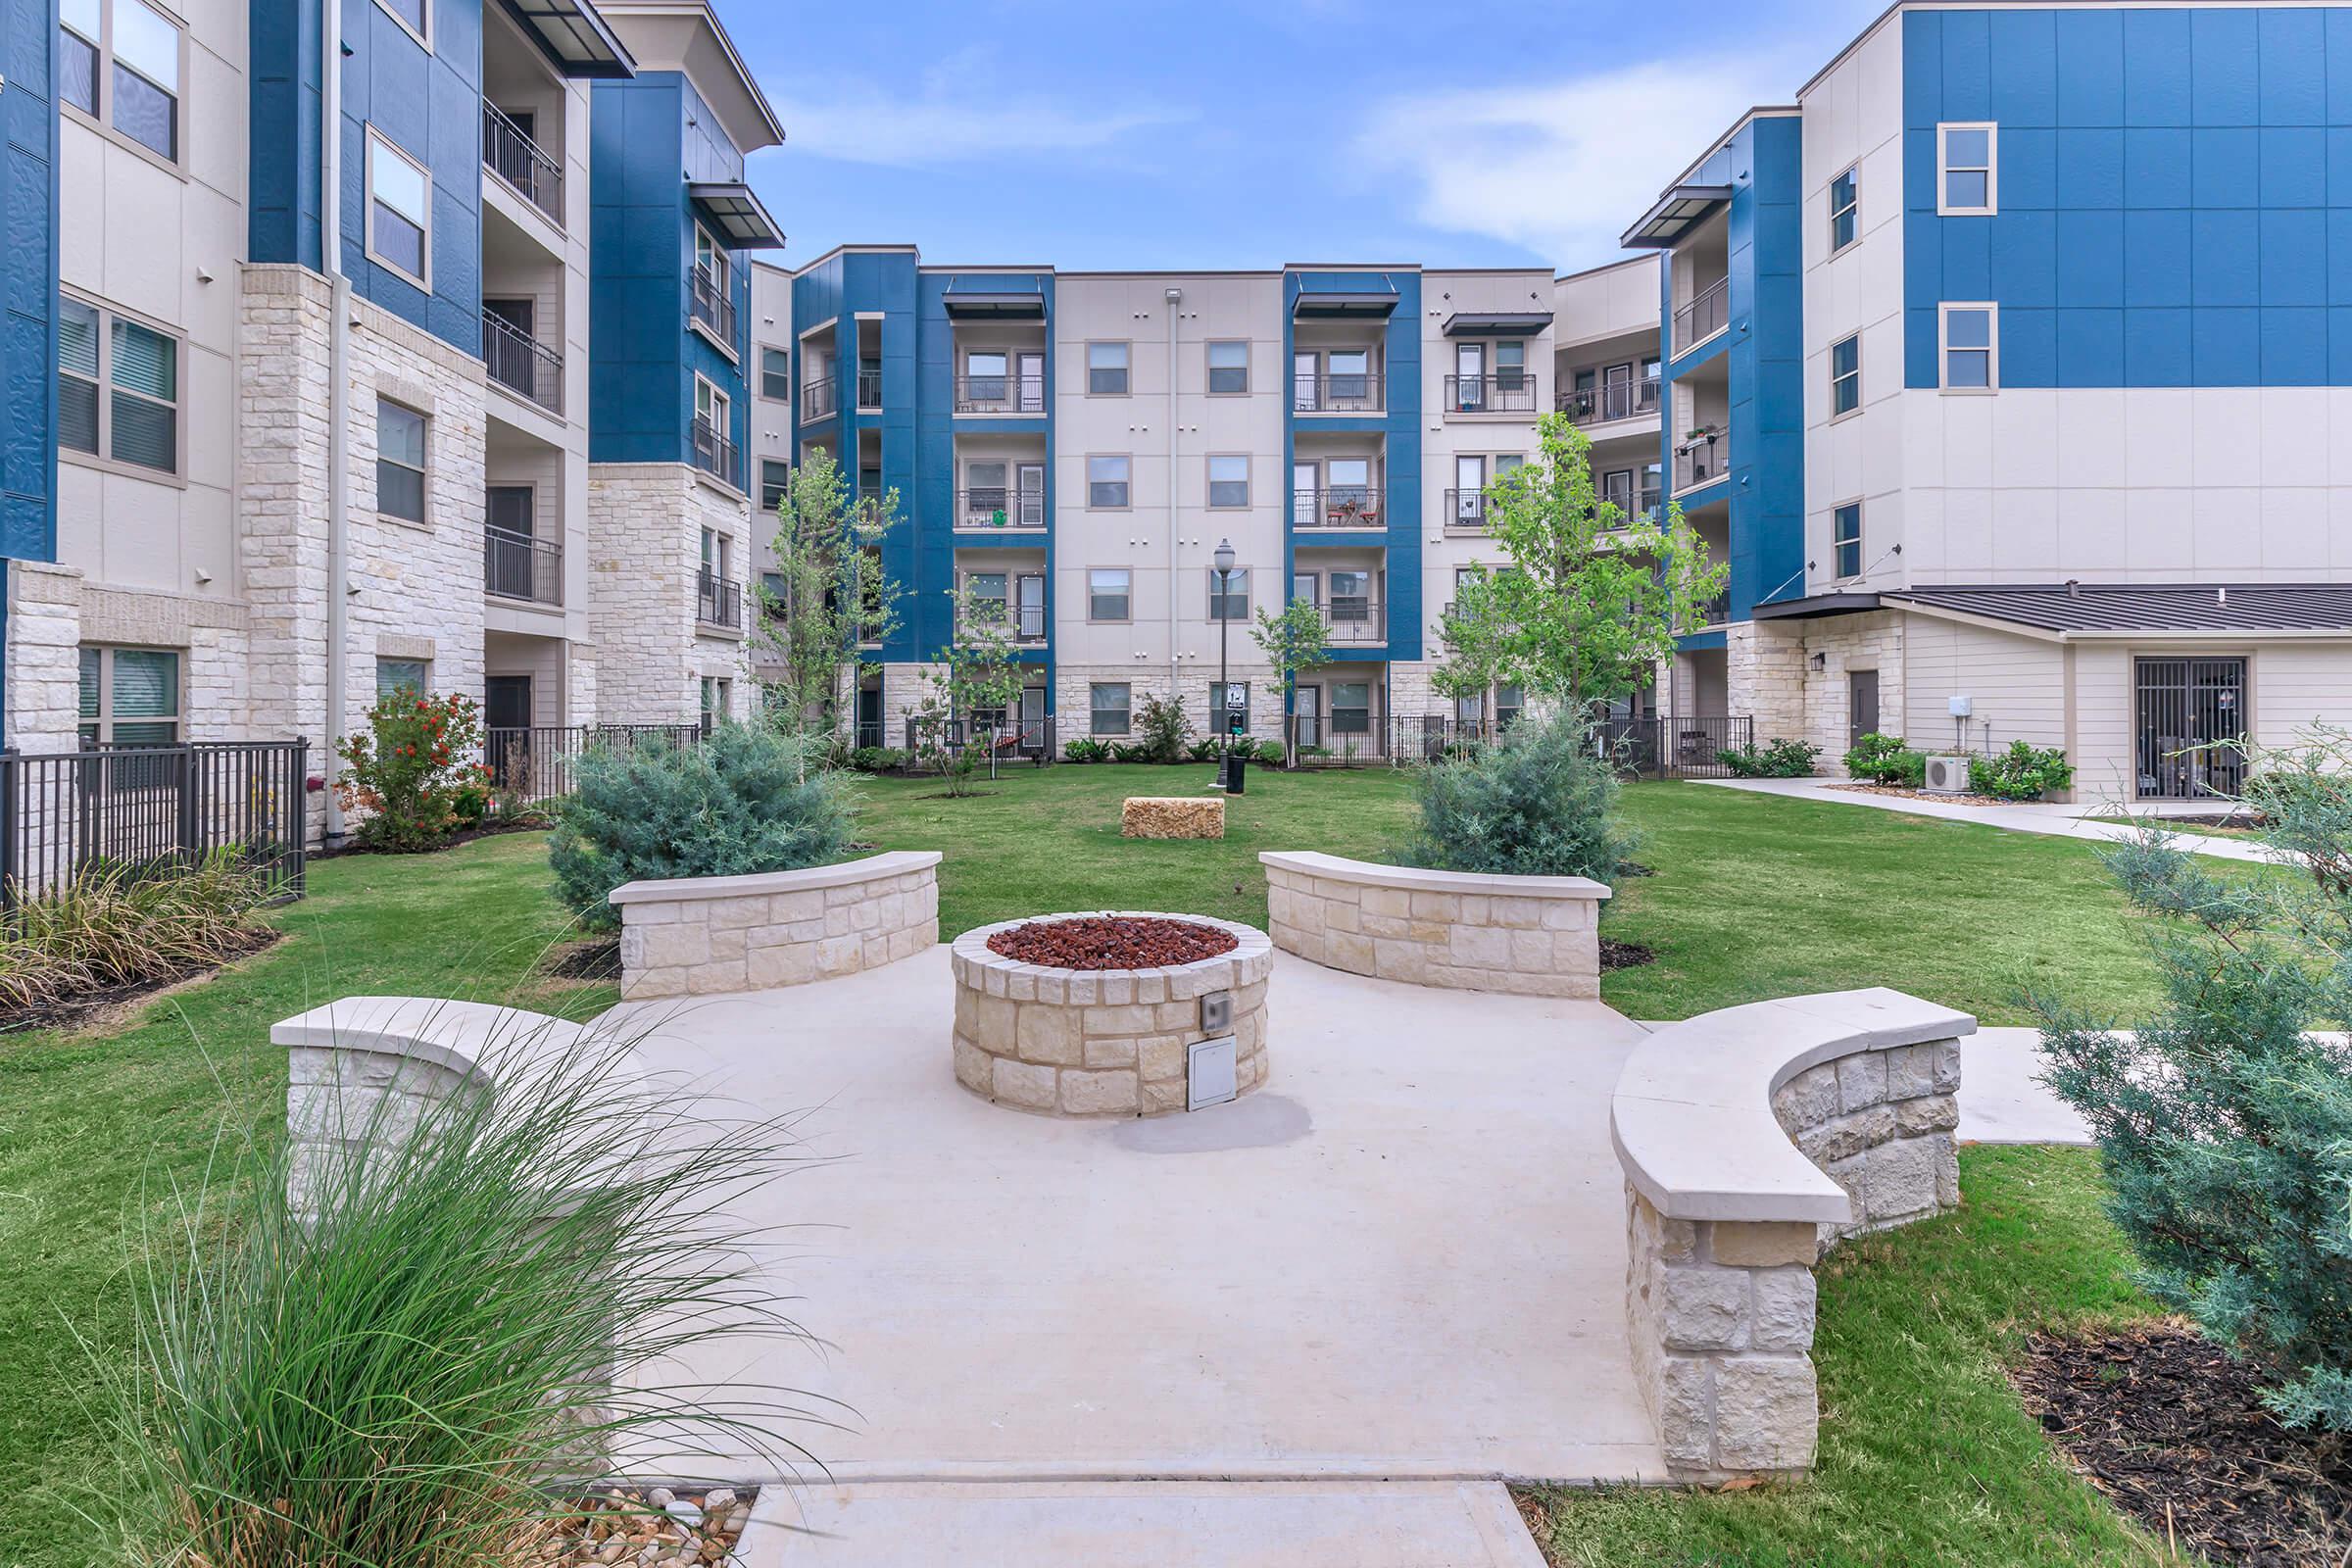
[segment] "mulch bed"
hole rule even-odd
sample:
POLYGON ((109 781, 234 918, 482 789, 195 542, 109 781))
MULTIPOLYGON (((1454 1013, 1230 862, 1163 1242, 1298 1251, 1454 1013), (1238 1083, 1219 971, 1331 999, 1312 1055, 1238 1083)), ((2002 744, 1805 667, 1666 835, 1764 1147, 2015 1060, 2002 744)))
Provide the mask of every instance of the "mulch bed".
POLYGON ((1993 797, 1967 793, 1942 793, 1898 786, 1855 783, 1828 783, 1826 788, 1852 793, 1921 800, 1981 807, 1992 807, 2024 803, 2007 802, 1993 797))
POLYGON ((731 1489, 672 1491, 664 1487, 609 1489, 583 1499, 578 1513, 549 1523, 537 1554, 542 1561, 558 1566, 666 1564, 676 1568, 728 1562, 748 1518, 756 1489, 740 1494, 731 1489))
POLYGON ((1159 918, 1117 916, 1034 921, 992 935, 987 942, 992 952, 1018 961, 1081 971, 1145 968, 1191 963, 1235 950, 1239 939, 1223 929, 1191 922, 1159 918))
POLYGON ((128 983, 87 990, 55 1000, 0 1009, 0 1036, 34 1030, 74 1030, 125 1011, 155 995, 209 978, 226 962, 249 956, 275 945, 283 933, 264 926, 240 934, 235 944, 236 950, 220 962, 199 962, 183 965, 171 972, 128 983))
POLYGON ((1599 965, 1603 972, 1639 967, 1653 962, 1655 957, 1654 951, 1642 944, 1614 941, 1604 937, 1599 940, 1599 965))
POLYGON ((2192 1330, 2168 1322, 2088 1341, 2035 1336, 2024 1363, 2010 1374, 2028 1409, 2092 1485, 2153 1535, 2219 1563, 2340 1567, 2352 1553, 2352 1459, 2341 1441, 2284 1429, 2260 1405, 2260 1383, 2247 1365, 2192 1330))
POLYGON ((551 824, 546 818, 527 817, 515 820, 493 823, 453 834, 445 840, 421 850, 365 844, 355 838, 340 847, 323 847, 309 851, 305 858, 314 861, 360 855, 406 855, 439 853, 482 839, 512 834, 546 832, 551 824))
POLYGON ((617 980, 621 974, 620 946, 618 936, 571 943, 550 950, 538 965, 542 972, 553 977, 580 980, 617 980))

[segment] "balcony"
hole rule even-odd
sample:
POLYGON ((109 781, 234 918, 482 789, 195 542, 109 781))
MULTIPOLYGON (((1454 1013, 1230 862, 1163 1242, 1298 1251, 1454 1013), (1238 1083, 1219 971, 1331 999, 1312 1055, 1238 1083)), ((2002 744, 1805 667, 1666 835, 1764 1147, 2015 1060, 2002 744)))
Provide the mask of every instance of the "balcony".
POLYGON ((501 111, 486 101, 483 105, 483 165, 520 194, 561 228, 564 222, 562 165, 540 147, 501 111))
POLYGON ((1710 430, 1678 444, 1676 451, 1674 487, 1677 494, 1723 479, 1728 471, 1729 443, 1723 432, 1710 430))
POLYGON ((1381 491, 1378 487, 1349 485, 1311 490, 1302 489, 1293 492, 1292 522, 1293 529, 1381 530, 1386 527, 1381 491))
POLYGON ((861 410, 879 410, 883 405, 883 375, 879 365, 864 365, 858 369, 856 383, 856 406, 861 410))
POLYGON ((834 414, 837 406, 837 390, 835 382, 829 377, 806 381, 801 388, 801 419, 806 420, 822 419, 834 414))
POLYGON ((1654 376, 1637 380, 1624 380, 1561 390, 1555 400, 1555 408, 1579 426, 1654 415, 1659 409, 1660 379, 1654 376))
POLYGON ((1728 275, 1716 278, 1674 311, 1672 321, 1673 350, 1678 355, 1724 330, 1728 324, 1728 275))
POLYGON ((734 303, 725 278, 711 273, 698 266, 689 270, 688 320, 700 323, 731 351, 735 340, 736 316, 734 303))
POLYGON ((1537 383, 1534 373, 1524 370, 1507 370, 1489 374, 1471 375, 1448 375, 1444 378, 1445 411, 1450 414, 1534 414, 1537 406, 1537 383))
POLYGON ((542 540, 492 525, 485 528, 485 591, 493 596, 559 608, 563 603, 563 549, 560 542, 542 540))
POLYGON ((740 632, 744 626, 744 597, 742 584, 720 577, 706 568, 696 572, 696 617, 699 624, 740 632))
POLYGON ((1040 603, 1022 604, 1015 612, 1009 614, 1001 602, 979 601, 975 617, 958 620, 957 636, 967 639, 980 632, 1007 632, 1011 643, 1021 646, 1043 645, 1048 639, 1048 614, 1046 607, 1040 603))
POLYGON ((699 416, 693 420, 691 432, 691 460, 694 466, 740 490, 741 486, 738 450, 732 440, 708 420, 699 416))
POLYGON ((1000 486, 971 488, 958 492, 955 527, 963 531, 1011 532, 1043 532, 1048 525, 1044 494, 1000 486))
POLYGON ((956 382, 954 412, 957 414, 1013 414, 1042 415, 1045 410, 1045 378, 1042 372, 1020 373, 1009 372, 1001 374, 966 375, 958 377, 956 382))
POLYGON ((1382 412, 1384 405, 1382 378, 1369 371, 1314 374, 1296 373, 1293 378, 1294 412, 1313 414, 1349 414, 1382 412))
POLYGON ((1363 647, 1384 645, 1387 641, 1384 605, 1367 597, 1334 597, 1316 607, 1325 630, 1326 641, 1333 647, 1363 647))
POLYGON ((563 413, 563 361, 560 355, 499 315, 485 309, 481 314, 483 333, 482 350, 488 379, 559 416, 563 413))
POLYGON ((1488 501, 1483 491, 1448 489, 1445 493, 1444 530, 1450 535, 1475 536, 1488 532, 1488 501))

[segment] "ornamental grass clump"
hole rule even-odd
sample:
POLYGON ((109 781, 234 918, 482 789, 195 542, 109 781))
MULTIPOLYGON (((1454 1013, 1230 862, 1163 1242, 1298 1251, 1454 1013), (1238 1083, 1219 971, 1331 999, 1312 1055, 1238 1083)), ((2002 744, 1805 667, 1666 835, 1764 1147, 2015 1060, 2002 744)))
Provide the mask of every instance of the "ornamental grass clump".
POLYGON ((1613 769, 1579 723, 1568 717, 1515 723, 1496 743, 1422 769, 1417 777, 1418 831, 1398 852, 1403 864, 1457 871, 1519 875, 1581 876, 1612 885, 1634 843, 1618 818, 1619 782, 1613 769))
POLYGON ((760 724, 721 723, 698 744, 678 749, 658 737, 641 744, 591 749, 576 763, 574 793, 559 807, 549 851, 559 895, 589 930, 614 930, 620 919, 606 898, 613 889, 631 881, 783 871, 837 861, 848 850, 855 824, 855 798, 846 775, 824 768, 822 741, 760 724))
POLYGON ((25 890, 0 925, 0 1007, 15 1008, 47 1004, 113 987, 172 980, 254 950, 268 939, 256 913, 269 894, 263 878, 245 866, 235 849, 221 848, 183 867, 137 867, 117 860, 86 863, 67 882, 50 891, 25 890))
POLYGON ((2096 1137, 2112 1196, 2108 1209, 2136 1255, 2145 1288, 2266 1374, 2268 1405, 2287 1425, 2352 1433, 2352 1051, 2330 1036, 2352 1019, 2352 735, 2319 731, 2300 752, 2248 757, 2255 770, 2243 796, 2279 869, 2225 874, 2178 847, 2155 818, 2104 858, 2135 908, 2150 917, 2148 936, 2165 1001, 2133 1036, 2055 1002, 2040 1002, 2046 1083, 2082 1115, 2096 1137))
POLYGON ((494 1047, 473 1083, 497 1088, 440 1099, 382 1097, 404 1107, 338 1130, 348 1153, 309 1163, 278 1137, 230 1137, 195 1191, 147 1192, 142 1210, 171 1216, 147 1228, 130 1270, 137 1323, 129 1369, 106 1370, 139 1482, 92 1511, 113 1538, 90 1558, 152 1568, 493 1568, 538 1561, 546 1524, 570 1512, 583 1482, 647 1451, 790 1474, 808 1457, 784 1432, 832 1421, 826 1403, 782 1390, 678 1384, 677 1359, 723 1335, 803 1338, 751 1259, 767 1236, 732 1217, 800 1156, 782 1124, 712 1117, 710 1104, 639 1071, 628 1038, 594 1034, 552 1054, 522 1030, 494 1047))

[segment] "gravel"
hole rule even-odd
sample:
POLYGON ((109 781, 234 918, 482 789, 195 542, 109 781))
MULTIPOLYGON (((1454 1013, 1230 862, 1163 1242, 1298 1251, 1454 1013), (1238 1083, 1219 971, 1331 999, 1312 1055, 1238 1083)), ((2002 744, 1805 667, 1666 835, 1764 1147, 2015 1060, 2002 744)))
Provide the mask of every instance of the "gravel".
POLYGON ((582 1499, 576 1512, 551 1521, 543 1530, 536 1560, 560 1568, 653 1568, 665 1564, 678 1568, 705 1568, 729 1561, 750 1513, 752 1498, 731 1489, 674 1491, 667 1487, 604 1489, 582 1499))
POLYGON ((1236 936, 1220 928, 1187 921, 1144 916, 1077 916, 1035 921, 996 933, 987 940, 990 950, 1003 956, 1039 965, 1081 971, 1146 968, 1190 963, 1233 951, 1239 945, 1236 936))

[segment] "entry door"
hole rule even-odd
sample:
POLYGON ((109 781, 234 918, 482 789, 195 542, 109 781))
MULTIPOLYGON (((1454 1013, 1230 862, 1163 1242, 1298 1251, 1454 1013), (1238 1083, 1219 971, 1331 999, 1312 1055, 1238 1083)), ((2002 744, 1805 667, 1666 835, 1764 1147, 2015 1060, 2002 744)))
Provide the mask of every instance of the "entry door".
POLYGON ((1605 392, 1600 417, 1604 419, 1618 419, 1632 416, 1632 391, 1634 367, 1630 364, 1608 366, 1603 372, 1605 392))
POLYGON ((1046 729, 1046 689, 1042 687, 1024 687, 1020 700, 1020 729, 1019 745, 1022 752, 1034 754, 1045 749, 1046 729))
POLYGON ((1019 410, 1026 414, 1042 413, 1044 409, 1045 358, 1042 352, 1028 352, 1024 351, 1017 358, 1019 410))
POLYGON ((879 687, 861 687, 856 695, 857 745, 878 747, 884 744, 883 692, 879 687))
POLYGON ((1294 707, 1296 743, 1299 748, 1322 745, 1321 710, 1321 686, 1301 685, 1295 690, 1294 707))
POLYGON ((1875 669, 1848 670, 1849 704, 1849 749, 1858 746, 1863 735, 1880 732, 1880 672, 1875 669))

